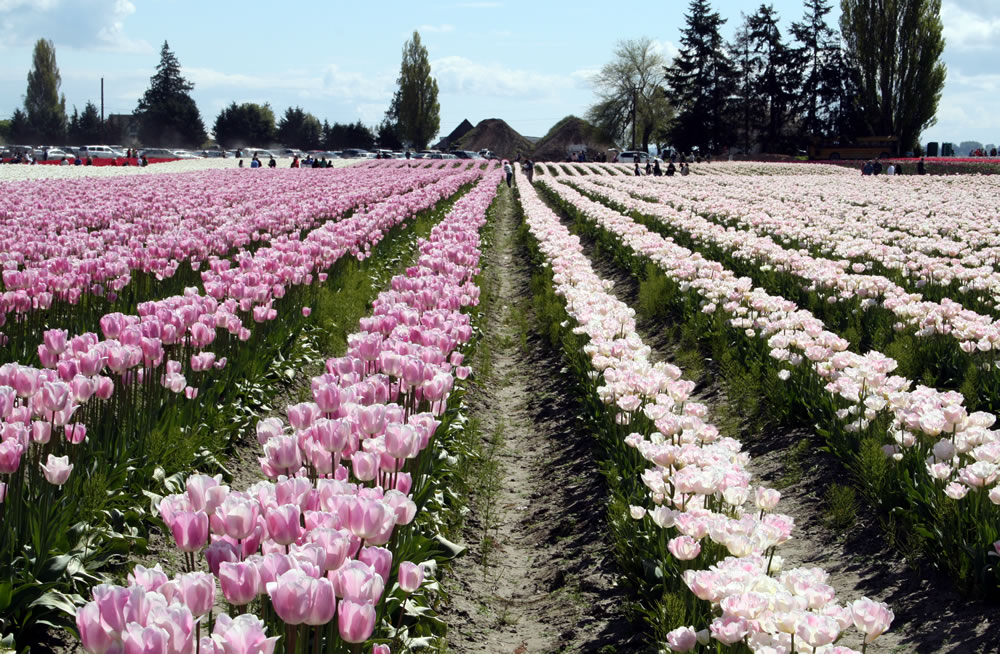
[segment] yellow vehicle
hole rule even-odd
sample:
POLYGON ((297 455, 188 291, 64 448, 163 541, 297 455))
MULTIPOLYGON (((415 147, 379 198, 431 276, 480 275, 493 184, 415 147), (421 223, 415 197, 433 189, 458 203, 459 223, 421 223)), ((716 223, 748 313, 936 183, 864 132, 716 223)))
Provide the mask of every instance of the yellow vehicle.
POLYGON ((889 136, 876 136, 874 137, 859 137, 851 139, 844 139, 816 140, 809 146, 808 155, 810 160, 872 159, 877 158, 890 158, 899 156, 899 141, 897 137, 889 136))

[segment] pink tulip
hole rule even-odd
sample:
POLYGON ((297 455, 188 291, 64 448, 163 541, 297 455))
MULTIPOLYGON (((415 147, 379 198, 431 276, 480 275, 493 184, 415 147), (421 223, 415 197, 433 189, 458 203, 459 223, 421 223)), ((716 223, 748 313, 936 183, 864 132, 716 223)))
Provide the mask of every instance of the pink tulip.
POLYGON ((213 543, 206 548, 204 552, 204 556, 213 575, 218 576, 221 568, 221 564, 225 562, 237 562, 240 558, 236 547, 227 541, 220 540, 213 543))
POLYGON ((201 550, 208 541, 209 533, 209 517, 204 511, 188 512, 176 513, 170 525, 171 532, 178 548, 184 552, 196 552, 201 550))
POLYGON ((336 606, 336 599, 332 582, 324 577, 315 580, 309 599, 308 614, 304 622, 309 625, 318 626, 327 624, 334 618, 336 606))
POLYGON ((169 580, 159 564, 154 567, 152 568, 147 568, 141 565, 136 565, 132 572, 129 573, 127 577, 129 586, 140 586, 150 592, 155 592, 169 580))
POLYGON ((101 613, 97 603, 93 601, 86 604, 78 610, 76 618, 77 629, 83 648, 90 654, 107 654, 115 643, 114 631, 104 624, 101 618, 101 613))
POLYGON ((267 593, 274 609, 283 622, 290 625, 303 624, 310 616, 310 601, 316 581, 301 570, 293 568, 279 576, 276 581, 267 584, 267 593))
POLYGON ((4 440, 0 445, 0 474, 14 474, 20 466, 21 457, 24 450, 23 446, 20 442, 13 440, 4 440))
POLYGON ((347 599, 340 601, 338 612, 338 625, 341 638, 348 643, 362 643, 370 637, 374 630, 376 616, 374 606, 370 603, 359 604, 347 599))
POLYGON ((260 589, 260 575, 255 565, 243 562, 222 562, 219 567, 219 580, 222 591, 228 602, 237 606, 245 605, 255 598, 260 589))
POLYGON ((672 538, 668 543, 668 550, 679 560, 686 561, 695 559, 701 553, 701 546, 699 541, 685 535, 672 538))
POLYGON ((862 598, 853 602, 850 606, 854 626, 865 634, 864 642, 868 644, 872 642, 881 634, 888 629, 894 619, 894 614, 885 603, 874 601, 866 597, 862 598))
POLYGON ((86 438, 87 430, 85 425, 80 423, 65 425, 65 432, 66 440, 70 443, 76 445, 83 443, 86 438))
POLYGON ((214 603, 216 586, 216 579, 210 574, 197 571, 178 576, 174 581, 178 584, 179 598, 196 618, 210 613, 214 603))
POLYGON ((697 635, 695 631, 692 627, 678 627, 667 634, 667 642, 673 652, 689 652, 693 650, 697 644, 697 635))
POLYGON ((366 452, 356 452, 351 456, 352 472, 355 478, 362 482, 374 480, 378 476, 379 466, 379 458, 373 454, 366 452))
POLYGON ((251 614, 245 614, 232 618, 225 614, 218 615, 211 638, 202 638, 201 652, 213 654, 273 654, 278 637, 267 638, 265 625, 258 617, 251 614))
POLYGON ((387 582, 392 563, 392 552, 387 549, 380 547, 364 547, 359 551, 358 560, 369 565, 378 576, 382 578, 383 582, 387 582))
POLYGON ((50 453, 46 463, 40 466, 48 483, 61 487, 66 483, 74 466, 69 463, 69 456, 57 457, 50 453))
POLYGON ((301 511, 298 505, 287 504, 267 510, 266 517, 269 536, 274 541, 282 545, 288 545, 297 541, 301 533, 301 511))
POLYGON ((424 573, 423 568, 409 561, 404 561, 399 564, 398 573, 398 583, 403 592, 408 594, 416 591, 422 585, 424 578, 424 573))

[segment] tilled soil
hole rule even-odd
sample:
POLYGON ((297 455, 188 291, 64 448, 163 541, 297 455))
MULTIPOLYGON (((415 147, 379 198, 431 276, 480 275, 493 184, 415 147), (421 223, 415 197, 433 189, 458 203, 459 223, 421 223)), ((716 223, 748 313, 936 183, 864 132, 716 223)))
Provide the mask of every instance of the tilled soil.
POLYGON ((616 586, 616 569, 604 530, 606 490, 590 451, 587 433, 578 419, 579 408, 573 400, 576 391, 556 352, 536 330, 528 286, 531 272, 525 253, 516 247, 517 216, 513 213, 513 196, 503 189, 506 205, 495 228, 494 246, 484 255, 497 276, 494 315, 484 327, 484 337, 492 352, 491 373, 469 397, 471 415, 479 419, 484 438, 494 439, 500 472, 494 498, 473 497, 474 508, 463 533, 470 552, 455 564, 445 587, 450 597, 443 614, 448 624, 448 651, 457 653, 636 652, 642 646, 625 617, 623 591, 616 586), (496 508, 488 525, 483 523, 483 507, 491 501, 496 508))
MULTIPOLYGON (((961 597, 947 577, 919 561, 908 561, 896 550, 889 547, 877 521, 858 498, 857 521, 842 531, 829 526, 826 494, 831 485, 851 483, 839 461, 816 447, 822 440, 811 428, 769 427, 760 432, 739 428, 735 434, 724 424, 719 426, 723 434, 740 440, 751 457, 750 469, 756 482, 769 486, 781 485, 781 499, 777 510, 795 518, 794 539, 778 548, 786 569, 797 567, 821 567, 827 572, 841 604, 864 596, 888 603, 896 617, 890 630, 867 647, 867 654, 983 654, 1000 652, 1000 619, 997 606, 961 597), (802 475, 790 478, 787 469, 792 460, 798 465, 802 475), (803 438, 814 444, 800 453, 795 450, 803 438)), ((634 307, 638 306, 638 282, 584 238, 585 250, 599 275, 616 283, 612 291, 620 300, 634 307)), ((653 360, 670 360, 678 345, 670 340, 664 326, 639 314, 636 327, 644 342, 653 349, 653 360)), ((728 409, 725 384, 710 366, 692 398, 709 406, 709 416, 728 409)), ((861 650, 862 637, 852 627, 838 643, 861 650)))

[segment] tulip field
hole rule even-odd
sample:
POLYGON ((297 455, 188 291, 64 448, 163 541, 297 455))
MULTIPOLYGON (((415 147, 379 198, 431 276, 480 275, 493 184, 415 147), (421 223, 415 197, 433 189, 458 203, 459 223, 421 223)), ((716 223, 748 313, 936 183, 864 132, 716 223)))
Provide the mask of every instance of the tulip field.
MULTIPOLYGON (((1000 403, 1000 224, 989 207, 1000 183, 978 176, 863 178, 841 168, 787 164, 700 164, 688 177, 638 177, 614 164, 539 164, 533 185, 520 175, 509 191, 497 162, 387 160, 327 169, 162 169, 0 181, 0 650, 146 654, 273 654, 465 651, 452 636, 481 619, 455 613, 451 576, 474 564, 459 543, 478 539, 465 524, 488 507, 467 440, 477 420, 474 398, 495 381, 487 368, 502 309, 522 291, 484 286, 484 266, 497 278, 527 269, 525 333, 538 333, 565 367, 543 373, 565 379, 582 412, 575 424, 594 444, 590 472, 603 477, 606 494, 586 499, 605 522, 603 546, 628 597, 629 619, 647 651, 841 654, 931 650, 911 640, 884 646, 896 616, 880 589, 844 587, 822 566, 788 564, 781 547, 802 535, 795 518, 782 512, 782 492, 761 480, 739 432, 637 321, 638 313, 676 335, 721 381, 749 422, 810 431, 812 448, 835 461, 887 538, 948 581, 950 591, 971 602, 1000 601, 1000 432, 992 430, 1000 403), (641 306, 630 306, 604 274, 607 264, 637 280, 641 306), (495 240, 493 232, 504 220, 517 243, 495 240)), ((525 637, 504 652, 553 651, 525 637)), ((531 498, 566 480, 539 476, 531 498)), ((523 615, 541 611, 530 600, 516 605, 523 615)), ((483 583, 483 607, 498 586, 483 583)), ((528 356, 507 339, 510 356, 528 356)), ((543 438, 528 425, 521 439, 543 438)))

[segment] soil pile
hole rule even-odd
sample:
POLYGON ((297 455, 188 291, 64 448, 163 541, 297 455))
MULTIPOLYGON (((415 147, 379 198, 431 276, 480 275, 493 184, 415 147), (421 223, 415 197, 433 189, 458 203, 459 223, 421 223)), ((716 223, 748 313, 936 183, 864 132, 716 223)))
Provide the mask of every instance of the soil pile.
POLYGON ((474 129, 474 127, 468 119, 464 119, 450 134, 444 137, 433 146, 436 149, 444 151, 451 149, 452 144, 456 144, 461 138, 474 129))
POLYGON ((572 147, 574 152, 578 152, 582 148, 586 148, 587 159, 592 161, 595 154, 607 151, 614 146, 600 139, 591 123, 572 115, 561 120, 552 127, 547 134, 538 141, 532 156, 535 161, 564 161, 572 147))
POLYGON ((484 148, 490 150, 500 158, 513 159, 519 154, 524 158, 529 156, 534 150, 534 146, 526 139, 501 119, 487 119, 482 121, 452 145, 458 149, 477 151, 484 148))

